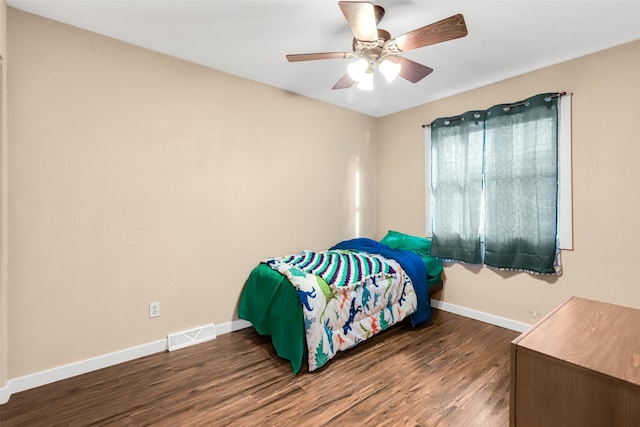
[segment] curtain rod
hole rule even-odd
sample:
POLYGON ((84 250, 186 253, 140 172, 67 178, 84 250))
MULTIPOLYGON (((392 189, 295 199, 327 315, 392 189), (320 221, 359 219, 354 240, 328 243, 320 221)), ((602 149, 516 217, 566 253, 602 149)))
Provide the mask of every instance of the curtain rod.
MULTIPOLYGON (((525 105, 526 101, 521 101, 523 102, 518 102, 511 104, 506 105, 510 108, 525 105)), ((553 95, 550 95, 551 98, 556 97, 562 97, 566 95, 566 91, 562 91, 564 92, 559 92, 553 95)), ((431 124, 422 124, 421 126, 423 129, 431 126, 431 124)), ((453 116, 449 119, 454 120, 458 119, 463 116, 453 116)))

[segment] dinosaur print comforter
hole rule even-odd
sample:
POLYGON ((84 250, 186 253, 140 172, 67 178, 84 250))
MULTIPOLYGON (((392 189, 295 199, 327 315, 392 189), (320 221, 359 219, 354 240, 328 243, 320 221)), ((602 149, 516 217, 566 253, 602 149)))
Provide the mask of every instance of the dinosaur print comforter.
POLYGON ((309 371, 320 368, 338 352, 349 348, 402 320, 416 311, 418 307, 418 297, 412 280, 398 261, 378 254, 346 249, 333 249, 319 252, 305 250, 297 254, 267 259, 262 262, 286 277, 296 289, 303 311, 309 371))

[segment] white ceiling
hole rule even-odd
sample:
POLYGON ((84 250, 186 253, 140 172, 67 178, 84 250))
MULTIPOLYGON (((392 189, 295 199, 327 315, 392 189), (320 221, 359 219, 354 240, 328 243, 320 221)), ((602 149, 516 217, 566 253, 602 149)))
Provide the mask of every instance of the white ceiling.
POLYGON ((336 90, 330 89, 346 71, 348 60, 330 60, 288 63, 285 54, 345 51, 351 51, 352 34, 335 0, 262 1, 234 0, 8 0, 9 6, 246 78, 376 117, 385 115, 624 43, 640 39, 640 1, 531 0, 459 1, 380 0, 376 2, 387 10, 379 26, 396 36, 458 13, 464 14, 469 33, 466 37, 406 52, 404 56, 434 69, 433 73, 415 85, 400 78, 390 84, 376 80, 376 89, 370 93, 355 88, 336 90))

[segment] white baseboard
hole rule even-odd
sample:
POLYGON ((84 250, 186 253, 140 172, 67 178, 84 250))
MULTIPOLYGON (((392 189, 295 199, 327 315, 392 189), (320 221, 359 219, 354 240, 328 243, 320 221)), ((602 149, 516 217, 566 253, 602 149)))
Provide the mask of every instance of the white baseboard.
POLYGON ((217 334, 224 334, 232 332, 246 328, 252 326, 250 322, 242 319, 238 319, 221 325, 216 325, 216 330, 217 334))
MULTIPOLYGON (((8 381, 5 386, 0 388, 0 404, 4 404, 8 401, 12 394, 48 384, 65 379, 129 361, 160 352, 167 351, 168 347, 167 338, 153 342, 115 352, 89 359, 16 378, 8 381)), ((216 334, 219 335, 238 330, 251 326, 251 323, 243 320, 242 319, 215 326, 216 334)))
POLYGON ((431 299, 431 306, 438 309, 460 315, 494 325, 522 333, 523 332, 530 328, 531 325, 502 317, 479 311, 437 300, 431 299))

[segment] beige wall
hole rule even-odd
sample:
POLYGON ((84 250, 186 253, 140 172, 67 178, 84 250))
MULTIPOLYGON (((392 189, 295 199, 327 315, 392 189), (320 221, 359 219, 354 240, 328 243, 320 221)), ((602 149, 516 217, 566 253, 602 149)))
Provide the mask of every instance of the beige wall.
POLYGON ((444 290, 439 297, 442 301, 531 324, 537 317, 533 313, 544 314, 569 296, 576 295, 640 308, 640 288, 635 267, 638 263, 640 234, 640 192, 637 187, 640 180, 640 138, 637 123, 640 116, 640 83, 640 41, 631 43, 498 83, 382 118, 379 123, 380 153, 378 232, 381 236, 389 227, 416 234, 424 233, 424 153, 422 124, 429 123, 436 118, 522 99, 538 93, 553 91, 573 92, 573 154, 573 212, 574 250, 562 252, 564 274, 556 280, 534 275, 499 272, 489 269, 456 265, 445 268, 446 280, 444 290), (403 197, 403 207, 399 212, 396 205, 384 201, 403 197))
POLYGON ((4 386, 8 379, 8 271, 7 267, 8 257, 7 251, 8 237, 8 218, 7 205, 8 198, 7 139, 6 89, 7 86, 6 73, 7 35, 7 7, 6 0, 0 0, 0 118, 0 388, 4 386))
POLYGON ((12 58, 9 74, 10 207, 9 374, 13 378, 165 338, 167 334, 213 322, 217 324, 233 321, 240 290, 251 268, 263 258, 301 250, 323 248, 355 234, 355 174, 360 173, 363 181, 361 235, 375 235, 376 189, 372 175, 376 160, 375 119, 126 44, 9 8, 9 50, 12 58), (148 303, 161 302, 161 317, 148 320, 148 303))

